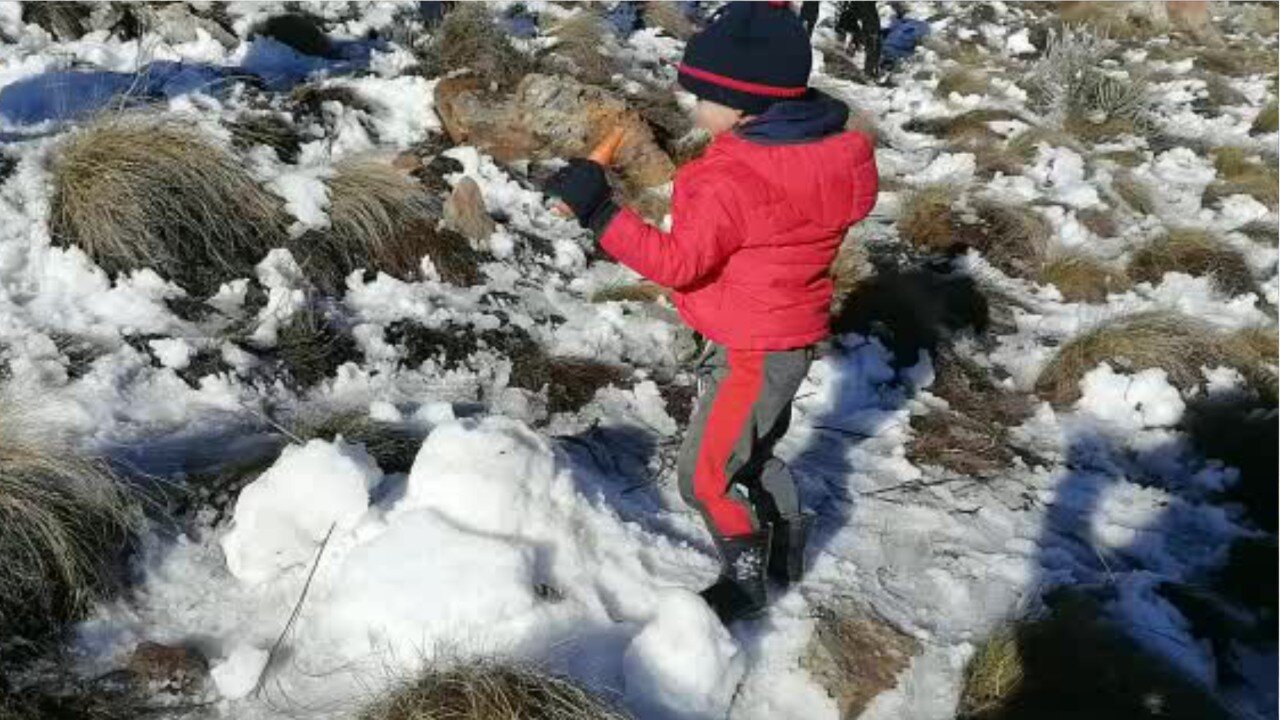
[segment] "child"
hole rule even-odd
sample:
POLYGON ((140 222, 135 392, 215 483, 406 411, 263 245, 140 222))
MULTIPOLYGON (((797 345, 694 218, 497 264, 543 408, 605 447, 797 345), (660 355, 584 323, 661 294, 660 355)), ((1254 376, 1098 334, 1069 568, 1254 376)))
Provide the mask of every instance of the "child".
POLYGON ((674 181, 671 232, 663 232, 613 202, 602 167, 588 160, 576 159, 549 180, 547 191, 565 202, 582 224, 596 232, 603 250, 650 280, 670 288, 681 317, 710 343, 698 370, 701 395, 680 453, 678 472, 682 497, 700 511, 714 537, 723 566, 719 580, 701 593, 724 623, 760 612, 767 602, 765 574, 783 586, 801 578, 805 528, 793 477, 771 450, 787 429, 791 403, 815 355, 815 345, 829 336, 828 313, 834 285, 828 272, 847 229, 868 214, 875 202, 878 181, 871 143, 860 133, 845 131, 847 106, 807 86, 811 65, 811 46, 802 24, 786 3, 731 3, 705 30, 690 40, 678 72, 679 84, 699 97, 695 121, 715 136, 703 156, 680 169, 674 181))

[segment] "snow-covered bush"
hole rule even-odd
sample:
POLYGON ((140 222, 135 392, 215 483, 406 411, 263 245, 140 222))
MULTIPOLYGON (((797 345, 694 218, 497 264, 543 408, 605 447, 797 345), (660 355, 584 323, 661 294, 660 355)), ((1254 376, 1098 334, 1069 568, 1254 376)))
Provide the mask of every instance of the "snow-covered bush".
POLYGON ((114 584, 121 552, 140 520, 137 504, 118 478, 102 463, 63 447, 49 434, 33 426, 17 401, 0 397, 0 636, 7 637, 21 630, 36 630, 71 620, 114 584))
POLYGON ((428 257, 441 280, 460 285, 470 285, 479 279, 477 256, 465 239, 457 233, 437 227, 442 204, 405 172, 385 162, 368 158, 357 158, 337 164, 328 184, 330 197, 330 229, 310 232, 294 243, 294 252, 308 277, 321 288, 333 291, 342 290, 348 273, 360 268, 378 270, 403 279, 421 277, 423 256, 428 257))
POLYGON ((588 3, 580 6, 577 12, 554 25, 550 30, 557 42, 545 59, 549 60, 560 59, 567 60, 572 67, 563 69, 572 71, 574 76, 586 83, 599 84, 607 83, 615 70, 612 58, 600 51, 606 46, 606 30, 604 18, 588 3))
POLYGON ((1255 290, 1256 284, 1247 262, 1240 252, 1204 230, 1191 228, 1177 228, 1170 231, 1136 250, 1130 258, 1128 274, 1134 281, 1159 284, 1166 273, 1175 272, 1198 277, 1210 277, 1218 289, 1231 297, 1255 290))
POLYGON ((1056 403, 1070 403, 1080 396, 1080 380, 1101 363, 1107 362, 1126 372, 1158 367, 1166 372, 1170 383, 1185 392, 1204 383, 1203 368, 1233 367, 1248 379, 1262 381, 1269 372, 1258 364, 1256 356, 1243 351, 1236 343, 1224 342, 1221 333, 1201 321, 1174 312, 1150 311, 1117 318, 1085 331, 1065 343, 1040 373, 1035 385, 1040 396, 1056 403))
POLYGON ((429 669, 418 678, 393 691, 360 714, 360 720, 496 720, 502 718, 527 718, 531 720, 624 720, 627 716, 570 679, 550 673, 529 665, 495 660, 473 660, 429 669))
POLYGON ((254 265, 284 238, 281 203, 253 180, 242 162, 187 122, 176 117, 143 113, 108 115, 67 137, 58 147, 52 162, 53 191, 50 210, 50 226, 55 242, 77 245, 106 271, 113 274, 149 267, 194 293, 204 295, 216 290, 222 282, 251 274, 254 265))
POLYGON ((1143 132, 1149 127, 1147 87, 1141 82, 1123 71, 1105 69, 1101 65, 1106 55, 1114 49, 1114 44, 1108 39, 1077 28, 1068 27, 1051 37, 1044 56, 1032 66, 1024 81, 1031 103, 1048 118, 1050 122, 1086 139, 1126 133, 1143 132))

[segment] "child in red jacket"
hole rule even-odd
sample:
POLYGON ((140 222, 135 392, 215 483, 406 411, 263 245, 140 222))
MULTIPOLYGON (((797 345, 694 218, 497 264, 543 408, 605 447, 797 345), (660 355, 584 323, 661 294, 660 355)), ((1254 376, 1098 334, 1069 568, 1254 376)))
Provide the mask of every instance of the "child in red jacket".
POLYGON ((806 528, 792 475, 771 450, 787 429, 793 399, 815 355, 815 344, 829 336, 828 315, 833 288, 829 270, 847 229, 867 215, 875 202, 878 181, 871 142, 860 133, 844 131, 849 110, 841 103, 807 86, 812 57, 807 32, 786 3, 731 3, 705 30, 690 40, 678 72, 678 83, 699 97, 695 120, 715 136, 703 156, 681 168, 674 181, 671 232, 664 232, 613 202, 602 167, 590 160, 574 160, 551 179, 546 189, 570 207, 583 225, 596 231, 603 250, 645 277, 669 288, 682 319, 711 342, 698 369, 700 397, 679 456, 678 474, 683 498, 701 512, 716 541, 723 565, 719 580, 701 593, 724 622, 756 613, 767 603, 765 574, 784 586, 800 579, 806 528))

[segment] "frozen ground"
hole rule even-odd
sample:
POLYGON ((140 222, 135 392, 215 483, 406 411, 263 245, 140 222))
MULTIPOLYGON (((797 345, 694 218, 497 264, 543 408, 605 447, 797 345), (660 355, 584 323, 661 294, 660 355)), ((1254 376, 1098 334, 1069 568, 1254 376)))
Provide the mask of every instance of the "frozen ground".
MULTIPOLYGON (((666 315, 629 302, 590 303, 591 292, 629 277, 615 265, 589 259, 589 237, 549 211, 544 198, 471 147, 449 151, 481 186, 490 209, 504 217, 484 284, 470 289, 353 274, 335 307, 348 322, 364 356, 305 394, 249 379, 248 362, 206 325, 178 318, 164 301, 183 292, 146 269, 112 282, 80 252, 50 246, 47 162, 58 128, 0 128, 28 136, 3 148, 18 164, 0 188, 0 343, 15 387, 79 444, 170 479, 214 465, 269 412, 360 412, 428 434, 409 474, 385 473, 361 447, 340 440, 290 447, 236 499, 232 518, 150 536, 131 596, 103 605, 81 628, 76 652, 86 675, 115 667, 140 640, 196 642, 212 659, 219 715, 237 719, 349 717, 372 693, 434 656, 498 653, 543 661, 615 696, 642 718, 810 720, 838 717, 834 703, 798 664, 818 607, 855 597, 919 640, 922 648, 894 689, 877 697, 863 718, 952 718, 963 666, 985 634, 1002 621, 1037 607, 1042 591, 1060 584, 1113 585, 1108 609, 1140 640, 1212 687, 1220 657, 1154 589, 1161 580, 1194 580, 1221 563, 1230 539, 1249 532, 1238 509, 1218 504, 1211 491, 1233 482, 1233 470, 1194 456, 1176 427, 1185 401, 1158 370, 1127 374, 1103 365, 1086 376, 1078 405, 1058 412, 1045 403, 1013 434, 1033 452, 993 480, 967 479, 909 462, 910 416, 944 401, 931 395, 932 361, 896 371, 880 342, 854 335, 840 337, 800 389, 794 426, 779 450, 798 471, 806 507, 818 516, 806 582, 777 600, 765 618, 723 630, 691 594, 716 573, 708 537, 674 490, 670 460, 683 418, 671 416, 657 385, 680 379, 682 336, 666 315), (384 329, 404 317, 433 326, 517 324, 554 352, 623 363, 635 369, 631 388, 607 388, 577 413, 548 416, 543 397, 507 386, 507 359, 485 355, 458 369, 406 368, 384 329), (256 697, 252 691, 323 542, 325 549, 298 625, 256 697), (231 368, 185 383, 177 374, 197 348, 218 348, 231 368), (102 354, 76 372, 59 338, 89 338, 102 354), (532 234, 552 248, 539 255, 522 246, 532 234), (149 336, 151 353, 124 338, 149 336)), ((1138 309, 1175 307, 1225 329, 1274 322, 1263 303, 1277 301, 1276 250, 1231 233, 1250 221, 1278 222, 1275 213, 1243 195, 1220 210, 1202 207, 1198 194, 1214 175, 1212 161, 1183 147, 1152 151, 1134 172, 1160 185, 1158 214, 1103 242, 1078 223, 1076 211, 1097 204, 1111 174, 1065 148, 1045 146, 1024 175, 992 179, 981 192, 1040 205, 1064 246, 1090 245, 1116 257, 1166 223, 1210 226, 1246 248, 1267 296, 1221 297, 1206 280, 1173 274, 1097 305, 1065 303, 1054 289, 1005 275, 974 254, 962 264, 984 286, 1012 300, 1013 323, 961 348, 1025 391, 1057 344, 1101 319, 1138 309)), ((300 226, 326 222, 322 179, 335 161, 358 153, 399 151, 440 131, 431 103, 434 80, 412 75, 413 56, 393 46, 360 79, 332 78, 370 102, 371 112, 335 105, 293 166, 266 152, 250 153, 255 174, 284 197, 300 226)), ((886 87, 868 87, 817 71, 814 83, 870 114, 880 130, 880 170, 897 188, 942 180, 975 185, 972 156, 949 154, 936 139, 903 129, 909 120, 1026 102, 1015 85, 998 78, 991 96, 934 96, 938 53, 922 48, 886 87)), ((19 21, 16 3, 0 3, 0 28, 19 42, 0 46, 0 85, 76 60, 125 71, 154 58, 236 62, 238 54, 205 37, 180 45, 93 37, 62 43, 19 21)), ((1277 137, 1248 134, 1253 115, 1267 101, 1268 79, 1233 78, 1246 103, 1209 118, 1192 111, 1196 80, 1172 79, 1158 89, 1158 121, 1179 136, 1274 151, 1277 137)), ((913 16, 934 16, 934 34, 973 33, 995 54, 1019 53, 1027 44, 1028 10, 993 2, 994 21, 979 24, 961 7, 911 3, 913 16)), ((296 307, 301 280, 282 250, 263 261, 255 279, 270 292, 254 336, 267 340, 296 307)), ((1242 718, 1275 716, 1275 657, 1255 658, 1231 694, 1242 718)), ((392 23, 396 7, 376 2, 349 16, 344 3, 318 6, 351 38, 392 23)), ((170 101, 220 138, 239 101, 195 94, 170 101)), ((681 43, 641 30, 621 47, 639 60, 676 60, 681 43)), ((864 232, 892 245, 901 191, 887 190, 864 232)), ((240 32, 274 4, 230 4, 240 32)), ((244 299, 244 283, 225 287, 218 301, 234 316, 244 299)), ((1219 387, 1239 380, 1208 367, 1219 387)))

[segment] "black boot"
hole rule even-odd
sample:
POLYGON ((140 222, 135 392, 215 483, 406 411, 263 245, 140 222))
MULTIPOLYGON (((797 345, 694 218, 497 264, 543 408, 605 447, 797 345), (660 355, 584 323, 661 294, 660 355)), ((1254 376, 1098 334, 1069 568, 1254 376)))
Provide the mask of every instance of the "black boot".
POLYGON ((808 515, 780 517, 771 524, 772 532, 768 564, 768 575, 771 580, 784 587, 801 580, 804 572, 804 551, 809 528, 812 523, 812 517, 808 515))
POLYGON ((722 563, 721 574, 717 582, 699 593, 724 624, 757 614, 766 607, 767 597, 765 574, 768 557, 770 532, 766 530, 748 535, 728 537, 719 537, 715 539, 722 563))

